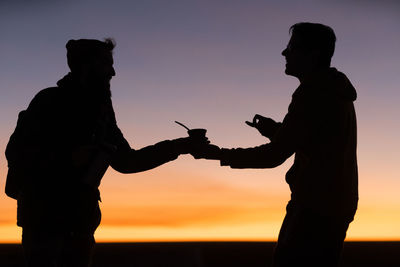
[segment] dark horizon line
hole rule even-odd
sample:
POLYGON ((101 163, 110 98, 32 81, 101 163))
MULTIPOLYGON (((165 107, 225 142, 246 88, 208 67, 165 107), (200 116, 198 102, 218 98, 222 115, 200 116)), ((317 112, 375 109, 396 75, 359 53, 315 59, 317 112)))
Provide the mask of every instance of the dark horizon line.
MULTIPOLYGON (((238 243, 236 244, 243 243, 272 243, 276 243, 276 241, 155 241, 157 242, 151 241, 139 241, 131 242, 127 241, 113 242, 97 242, 96 240, 96 245, 112 245, 135 244, 208 244, 221 244, 225 243, 230 244, 238 243)), ((398 240, 355 240, 343 241, 346 243, 400 243, 400 239, 398 240)), ((21 242, 14 243, 0 242, 0 246, 7 245, 21 245, 21 242)))

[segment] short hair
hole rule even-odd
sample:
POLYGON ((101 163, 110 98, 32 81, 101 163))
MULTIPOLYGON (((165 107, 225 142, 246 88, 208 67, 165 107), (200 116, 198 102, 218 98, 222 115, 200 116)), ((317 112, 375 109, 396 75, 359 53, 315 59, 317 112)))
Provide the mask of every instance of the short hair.
POLYGON ((301 39, 301 43, 303 48, 307 50, 319 50, 321 53, 321 63, 324 64, 330 65, 332 56, 333 56, 335 48, 336 37, 334 32, 332 28, 323 24, 306 22, 302 22, 294 24, 290 27, 289 31, 292 35, 295 35, 301 39))
POLYGON ((111 53, 116 45, 115 41, 111 38, 107 38, 102 41, 93 39, 89 39, 69 40, 66 45, 67 53, 67 60, 69 68, 73 71, 77 70, 82 64, 93 61, 97 57, 105 54, 103 53, 111 53))

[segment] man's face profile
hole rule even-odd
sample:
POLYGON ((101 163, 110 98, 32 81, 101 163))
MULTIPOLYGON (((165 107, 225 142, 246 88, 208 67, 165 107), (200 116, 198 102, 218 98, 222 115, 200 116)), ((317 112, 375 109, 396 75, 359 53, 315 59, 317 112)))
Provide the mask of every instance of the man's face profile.
POLYGON ((312 50, 308 50, 305 46, 303 41, 300 36, 292 35, 286 48, 282 51, 282 55, 286 58, 285 73, 288 75, 293 76, 298 78, 302 77, 306 73, 315 68, 316 62, 316 53, 312 50))
POLYGON ((105 52, 101 54, 100 54, 92 60, 86 65, 87 70, 86 71, 88 79, 93 80, 100 80, 107 81, 109 82, 112 78, 116 74, 114 69, 113 64, 114 63, 112 54, 109 52, 105 52))
POLYGON ((289 75, 297 77, 302 71, 302 65, 305 60, 305 57, 304 52, 301 48, 301 43, 299 39, 292 36, 286 48, 282 51, 282 55, 286 58, 285 72, 288 76, 289 75))
POLYGON ((110 90, 110 82, 112 78, 116 74, 113 65, 113 57, 111 52, 107 51, 98 54, 90 60, 84 63, 81 68, 80 75, 83 79, 85 83, 92 86, 97 88, 96 90, 102 91, 102 89, 108 91, 110 90))

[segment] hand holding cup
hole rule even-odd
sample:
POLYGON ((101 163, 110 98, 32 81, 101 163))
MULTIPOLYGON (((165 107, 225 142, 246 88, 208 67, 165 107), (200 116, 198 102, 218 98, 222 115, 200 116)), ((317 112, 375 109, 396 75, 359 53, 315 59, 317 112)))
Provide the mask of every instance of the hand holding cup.
POLYGON ((175 146, 179 148, 176 150, 178 150, 180 154, 186 154, 198 149, 203 146, 207 145, 210 143, 207 138, 206 135, 207 130, 202 128, 190 129, 181 123, 176 121, 176 123, 187 129, 187 132, 189 136, 190 137, 175 139, 175 146))

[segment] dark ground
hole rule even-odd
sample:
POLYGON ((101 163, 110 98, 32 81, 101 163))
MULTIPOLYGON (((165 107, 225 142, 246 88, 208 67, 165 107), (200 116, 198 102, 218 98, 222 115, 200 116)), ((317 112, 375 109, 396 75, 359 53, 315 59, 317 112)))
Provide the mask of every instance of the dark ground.
MULTIPOLYGON (((192 267, 268 267, 270 263, 274 244, 270 242, 184 242, 182 243, 101 243, 97 244, 93 267, 192 267)), ((400 267, 400 242, 346 242, 342 258, 341 267, 400 267)), ((0 267, 23 267, 23 262, 22 249, 20 245, 0 244, 0 267)))

